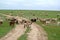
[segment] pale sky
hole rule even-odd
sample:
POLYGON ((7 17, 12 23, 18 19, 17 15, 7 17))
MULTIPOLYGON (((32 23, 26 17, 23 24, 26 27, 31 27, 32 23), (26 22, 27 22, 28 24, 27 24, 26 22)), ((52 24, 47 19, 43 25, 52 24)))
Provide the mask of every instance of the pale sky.
POLYGON ((32 10, 60 10, 60 0, 0 0, 0 9, 19 9, 32 10))

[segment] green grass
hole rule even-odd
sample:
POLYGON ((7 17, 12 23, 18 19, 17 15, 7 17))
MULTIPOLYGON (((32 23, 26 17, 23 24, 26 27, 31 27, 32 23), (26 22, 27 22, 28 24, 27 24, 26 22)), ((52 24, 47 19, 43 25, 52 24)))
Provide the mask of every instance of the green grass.
MULTIPOLYGON (((27 18, 32 18, 36 17, 41 18, 57 18, 57 14, 60 14, 60 11, 49 11, 45 10, 47 11, 42 10, 44 11, 40 10, 0 10, 0 13, 8 14, 11 13, 13 15, 17 15, 17 13, 19 17, 20 16, 27 18), (48 16, 45 16, 45 14, 47 14, 48 12, 48 16), (35 14, 35 16, 31 15, 34 14, 35 14), (23 14, 22 15, 22 13, 23 13, 23 14)), ((60 40, 60 26, 59 26, 52 24, 54 25, 50 24, 52 25, 48 25, 42 26, 43 25, 39 22, 36 23, 40 25, 46 30, 44 31, 46 31, 48 35, 48 39, 51 40, 60 40)), ((25 34, 24 34, 18 39, 21 40, 26 40, 27 36, 26 32, 25 34)), ((3 30, 5 31, 4 28, 3 30)), ((60 19, 60 16, 59 17, 60 19)), ((8 30, 9 30, 9 29, 8 28, 8 30)), ((1 32, 0 31, 0 33, 1 33, 1 32)))
POLYGON ((27 40, 27 34, 23 34, 18 40, 27 40))
MULTIPOLYGON (((35 10, 0 10, 0 13, 8 14, 11 13, 13 15, 17 15, 18 14, 20 16, 24 15, 22 16, 27 18, 29 18, 27 17, 32 18, 36 17, 43 18, 57 18, 57 14, 60 14, 60 11, 47 11, 35 10), (45 16, 45 14, 47 14, 48 12, 48 16, 45 16), (35 16, 34 16, 31 14, 35 14, 35 16), (22 15, 22 13, 23 13, 23 14, 22 15)), ((59 17, 60 17, 60 16, 59 15, 59 17)))
POLYGON ((6 35, 12 28, 12 27, 8 25, 10 24, 6 21, 5 20, 1 26, 0 24, 0 38, 6 35))
POLYGON ((0 17, 3 17, 0 19, 3 19, 3 23, 4 24, 0 25, 0 38, 6 35, 13 27, 10 26, 8 21, 5 20, 6 16, 4 16, 0 14, 0 17))
POLYGON ((44 30, 47 32, 48 36, 48 40, 60 40, 60 26, 54 25, 48 25, 42 26, 43 25, 39 22, 36 23, 40 25, 44 28, 44 30))
POLYGON ((27 35, 28 37, 27 33, 30 32, 30 27, 27 27, 26 31, 25 32, 22 36, 17 39, 20 40, 27 40, 27 35))

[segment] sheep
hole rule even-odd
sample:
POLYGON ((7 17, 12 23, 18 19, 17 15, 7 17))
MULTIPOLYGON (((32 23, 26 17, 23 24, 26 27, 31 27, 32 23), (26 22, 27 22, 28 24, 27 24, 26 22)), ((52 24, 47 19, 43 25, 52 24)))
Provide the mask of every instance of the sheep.
POLYGON ((0 25, 3 24, 3 20, 0 19, 0 25))
POLYGON ((57 22, 57 25, 60 25, 60 22, 57 22))

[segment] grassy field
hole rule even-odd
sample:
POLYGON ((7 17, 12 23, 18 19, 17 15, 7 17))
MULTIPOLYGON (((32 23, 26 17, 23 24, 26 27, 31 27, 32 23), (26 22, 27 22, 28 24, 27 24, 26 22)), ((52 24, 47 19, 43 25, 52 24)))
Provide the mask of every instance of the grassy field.
MULTIPOLYGON (((47 11, 42 10, 44 11, 40 10, 42 11, 38 10, 0 10, 0 13, 9 14, 11 13, 12 15, 16 15, 24 17, 29 19, 32 18, 36 17, 41 18, 57 18, 57 14, 60 14, 60 11, 49 11, 45 10, 47 11), (32 15, 35 14, 35 16, 32 15), (45 15, 48 14, 48 16, 45 15)), ((40 25, 44 28, 48 35, 48 39, 51 40, 60 40, 60 26, 54 25, 47 25, 43 26, 42 23, 37 21, 36 23, 40 25)), ((27 36, 25 34, 23 36, 27 36)), ((26 37, 22 37, 24 38, 26 37)), ((60 19, 60 16, 59 17, 60 19)), ((0 33, 1 33, 1 32, 0 31, 0 33)))
POLYGON ((48 40, 60 40, 60 26, 54 25, 47 25, 43 26, 41 22, 35 22, 38 24, 43 27, 46 32, 47 32, 48 36, 48 40))
POLYGON ((3 19, 4 20, 2 25, 0 25, 0 38, 6 35, 13 27, 9 26, 9 22, 5 20, 5 16, 4 16, 0 14, 0 17, 3 17, 0 19, 3 19))
POLYGON ((8 14, 11 13, 13 15, 17 15, 22 16, 27 18, 27 17, 31 18, 37 16, 35 17, 44 18, 56 18, 58 13, 59 15, 60 13, 60 11, 45 11, 33 10, 0 10, 0 13, 8 14), (48 12, 48 16, 45 16, 45 14, 47 14, 48 12), (31 15, 34 14, 35 14, 35 16, 31 15))
POLYGON ((12 27, 8 25, 10 24, 6 21, 3 21, 5 22, 1 25, 0 26, 0 38, 6 35, 12 28, 12 27))

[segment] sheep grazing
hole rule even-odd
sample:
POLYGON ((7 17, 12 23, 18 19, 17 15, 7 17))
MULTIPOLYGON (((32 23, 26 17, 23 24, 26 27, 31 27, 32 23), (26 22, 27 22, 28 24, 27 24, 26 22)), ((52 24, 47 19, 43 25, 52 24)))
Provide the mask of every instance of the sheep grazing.
POLYGON ((31 22, 36 22, 37 19, 33 18, 35 19, 31 19, 31 22))
POLYGON ((11 17, 6 17, 6 18, 9 22, 10 26, 14 26, 14 24, 19 24, 18 19, 13 16, 11 17))
POLYGON ((46 22, 46 20, 41 18, 39 19, 41 23, 42 22, 44 25, 46 22))
POLYGON ((57 22, 57 25, 60 25, 60 22, 57 22))
POLYGON ((52 18, 51 21, 51 23, 56 23, 57 22, 57 18, 52 18))
POLYGON ((46 24, 50 24, 51 22, 50 21, 46 21, 46 24))
POLYGON ((9 22, 10 26, 14 26, 15 22, 16 21, 11 21, 9 22))
POLYGON ((55 23, 57 22, 57 18, 46 18, 48 19, 44 19, 46 20, 46 24, 55 23))
POLYGON ((22 20, 21 19, 17 19, 16 22, 18 24, 23 24, 22 20))
POLYGON ((17 19, 13 18, 12 18, 9 23, 10 23, 10 26, 14 26, 16 24, 14 23, 19 24, 17 19))
POLYGON ((49 18, 44 19, 47 21, 51 21, 51 19, 49 18))
POLYGON ((10 16, 5 18, 7 19, 5 20, 10 21, 16 21, 17 20, 14 16, 10 16))
POLYGON ((14 17, 7 16, 9 17, 6 17, 6 20, 9 21, 14 17))
POLYGON ((29 26, 33 23, 32 22, 28 20, 24 20, 23 18, 22 23, 23 25, 24 23, 24 28, 27 27, 31 27, 29 26))
POLYGON ((0 25, 3 24, 3 20, 0 20, 0 25))
POLYGON ((17 20, 14 22, 17 24, 19 24, 19 21, 17 20))
POLYGON ((24 28, 27 27, 31 27, 29 26, 33 23, 31 22, 26 21, 28 22, 24 23, 24 28))

